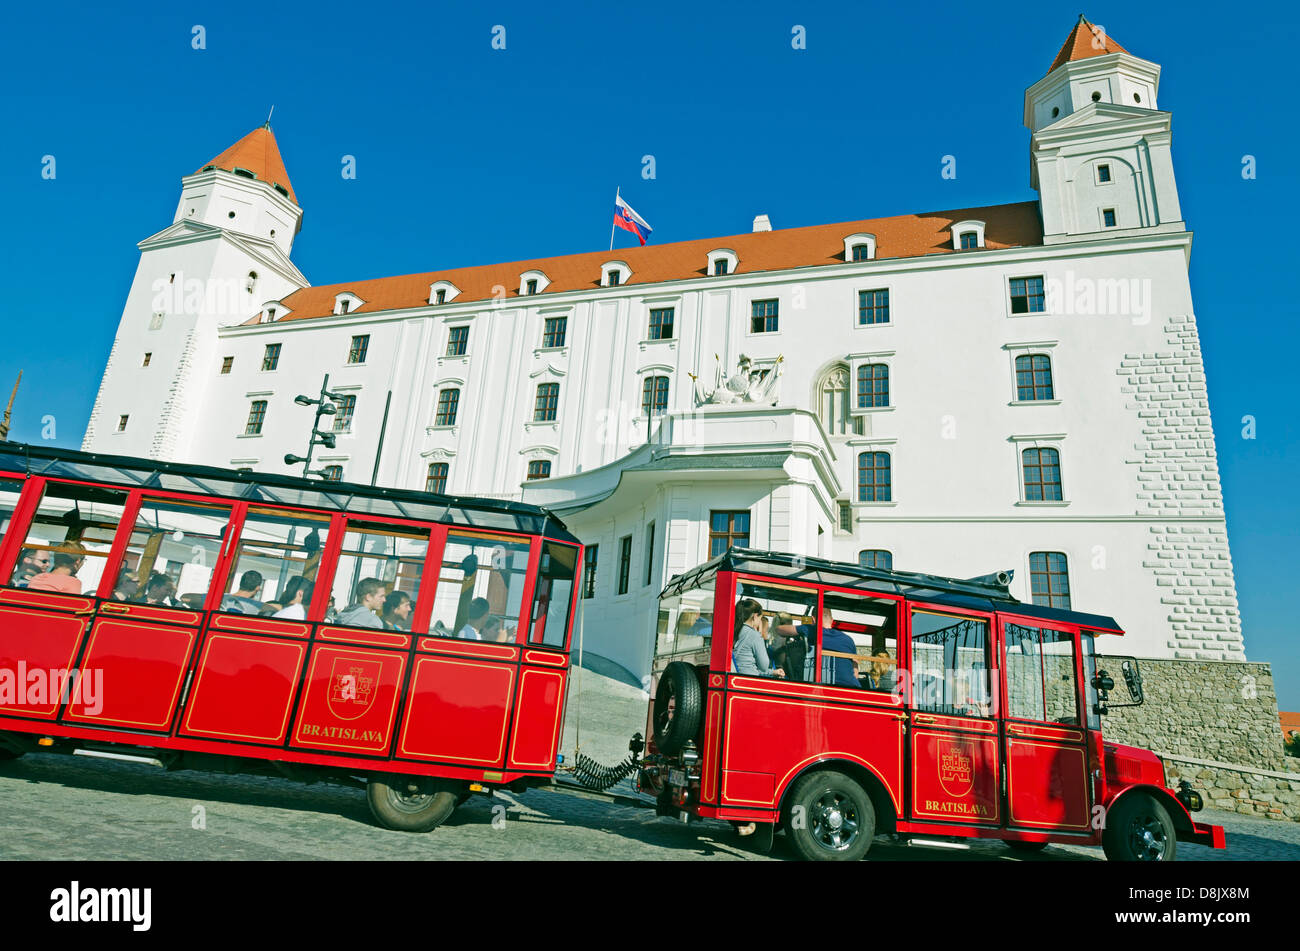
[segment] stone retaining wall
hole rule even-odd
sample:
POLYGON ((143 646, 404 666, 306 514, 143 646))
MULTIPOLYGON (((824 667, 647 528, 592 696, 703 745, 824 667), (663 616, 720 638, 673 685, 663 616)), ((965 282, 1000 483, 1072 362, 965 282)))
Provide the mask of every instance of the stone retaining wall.
MULTIPOLYGON (((1285 756, 1271 669, 1267 663, 1139 659, 1145 702, 1139 707, 1114 709, 1102 719, 1103 734, 1107 739, 1152 750, 1164 758, 1168 783, 1173 789, 1184 778, 1204 797, 1206 806, 1300 822, 1300 759, 1285 756)), ((1118 684, 1110 700, 1121 703, 1128 699, 1117 661, 1098 657, 1098 666, 1106 670, 1118 684)))

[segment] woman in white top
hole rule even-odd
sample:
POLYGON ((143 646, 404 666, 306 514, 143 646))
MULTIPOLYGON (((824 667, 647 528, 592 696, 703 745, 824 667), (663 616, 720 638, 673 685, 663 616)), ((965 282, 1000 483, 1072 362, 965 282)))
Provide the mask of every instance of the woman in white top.
POLYGON ((298 620, 305 620, 307 608, 310 604, 315 583, 307 580, 300 576, 294 576, 288 583, 285 590, 285 607, 273 614, 274 618, 298 620))

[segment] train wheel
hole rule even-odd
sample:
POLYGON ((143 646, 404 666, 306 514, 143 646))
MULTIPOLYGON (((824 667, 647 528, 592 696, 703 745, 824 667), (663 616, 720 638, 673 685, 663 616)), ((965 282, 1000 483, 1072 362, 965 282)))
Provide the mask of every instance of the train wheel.
POLYGON ((367 800, 372 813, 379 823, 389 829, 411 832, 427 832, 442 824, 452 813, 458 804, 458 795, 463 792, 463 784, 429 777, 392 775, 372 776, 367 785, 367 800))
POLYGON ((694 667, 684 662, 674 661, 666 667, 657 686, 654 704, 654 742, 658 751, 668 756, 679 752, 698 732, 703 712, 702 693, 694 667))
POLYGON ((1102 841, 1104 853, 1109 861, 1174 861, 1176 852, 1176 830, 1167 809, 1149 794, 1133 793, 1124 798, 1106 814, 1102 841))
POLYGON ((861 859, 871 846, 875 833, 875 811, 869 796, 860 784, 850 777, 839 772, 826 770, 812 773, 798 780, 791 791, 786 810, 784 826, 787 835, 798 854, 808 860, 852 861, 861 859))

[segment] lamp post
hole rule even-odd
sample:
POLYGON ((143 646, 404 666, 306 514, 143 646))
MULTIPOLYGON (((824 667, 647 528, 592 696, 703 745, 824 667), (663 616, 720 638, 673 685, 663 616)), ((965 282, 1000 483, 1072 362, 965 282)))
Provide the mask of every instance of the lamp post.
POLYGON ((328 390, 329 375, 325 374, 318 399, 302 395, 295 396, 294 403, 304 406, 317 406, 307 453, 305 457, 289 454, 284 455, 284 461, 286 465, 304 464, 304 478, 315 474, 323 478, 327 475, 324 470, 310 470, 311 457, 317 444, 333 449, 336 445, 334 433, 321 431, 319 427, 321 417, 326 415, 333 416, 338 410, 330 400, 339 400, 340 396, 328 390))

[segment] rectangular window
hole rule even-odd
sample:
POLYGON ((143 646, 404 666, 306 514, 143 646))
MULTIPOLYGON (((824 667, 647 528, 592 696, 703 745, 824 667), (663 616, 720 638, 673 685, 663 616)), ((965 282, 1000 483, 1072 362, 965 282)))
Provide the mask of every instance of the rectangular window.
POLYGON ((1053 448, 1033 448, 1022 451, 1022 463, 1025 501, 1063 501, 1059 455, 1059 451, 1053 448))
POLYGON ((348 359, 348 364, 355 364, 364 363, 367 357, 370 335, 358 335, 352 337, 350 347, 348 359))
POLYGON ((565 344, 567 324, 567 316, 545 318, 542 347, 553 348, 563 347, 565 344))
POLYGON ((631 554, 632 550, 632 536, 628 535, 620 538, 619 568, 617 594, 627 594, 629 587, 631 554))
POLYGON ((224 375, 230 373, 233 365, 233 356, 225 356, 223 358, 220 373, 224 375))
POLYGON ((538 385, 535 399, 534 422, 555 421, 557 415, 559 383, 543 383, 538 385))
POLYGON ((261 433, 268 405, 266 400, 256 400, 251 402, 250 409, 250 413, 246 425, 245 435, 256 435, 261 433))
POLYGON ((466 355, 469 330, 468 326, 455 327, 450 328, 446 356, 457 356, 466 355))
POLYGON ((729 263, 726 258, 717 258, 714 262, 714 276, 724 276, 728 274, 729 263))
POLYGON ((752 301, 751 307, 751 333, 777 332, 778 327, 778 301, 774 299, 752 301))
POLYGON ((548 460, 533 460, 528 463, 526 478, 529 481, 549 478, 551 473, 551 462, 548 460))
POLYGON ((667 411, 668 399, 668 376, 652 376, 646 378, 643 385, 643 415, 647 417, 662 415, 667 411))
POLYGON ((967 249, 974 249, 978 247, 978 236, 976 232, 963 232, 960 236, 960 248, 964 250, 967 249))
POLYGON ((150 365, 152 354, 151 352, 146 352, 143 357, 142 366, 147 367, 150 365))
POLYGON ((1116 223, 1116 214, 1114 209, 1103 209, 1103 223, 1106 228, 1115 227, 1116 223))
POLYGON ((1007 682, 1007 715, 1013 718, 1052 723, 1078 724, 1073 635, 1064 632, 1007 623, 1005 627, 1005 667, 1007 682))
POLYGON ((1011 310, 1012 314, 1031 313, 1045 312, 1044 282, 1041 276, 1036 277, 1014 278, 1010 280, 1010 296, 1011 310))
POLYGON ((330 591, 338 614, 328 620, 334 624, 356 627, 410 630, 413 610, 419 593, 430 536, 428 528, 363 523, 349 518, 330 591), (407 597, 392 597, 399 592, 407 597))
POLYGON ((112 594, 116 600, 199 610, 203 608, 223 545, 231 510, 228 505, 213 506, 186 501, 143 499, 112 594))
POLYGON ((1111 181, 1111 175, 1110 166, 1107 164, 1100 164, 1097 169, 1098 183, 1107 183, 1111 181))
POLYGON ((859 290, 859 326, 888 323, 890 319, 889 314, 889 289, 859 290))
POLYGON ((621 272, 617 269, 611 269, 608 273, 608 286, 619 286, 621 279, 621 272))
POLYGON ((650 522, 647 527, 646 531, 645 552, 645 578, 644 585, 651 585, 653 574, 653 562, 655 546, 655 522, 650 522))
POLYGON ((119 423, 117 428, 117 432, 124 432, 127 428, 129 417, 126 413, 119 417, 119 423))
POLYGON ((356 403, 356 395, 340 395, 336 405, 336 412, 334 416, 333 427, 333 432, 350 432, 356 403))
POLYGON ((529 642, 563 648, 567 636, 577 565, 577 547, 546 541, 539 563, 539 574, 536 582, 532 629, 529 642))
POLYGON ((857 367, 857 404, 859 408, 876 408, 889 406, 889 367, 885 364, 868 364, 857 367))
POLYGON ((446 288, 438 288, 435 293, 435 304, 444 304, 446 301, 446 288))
POLYGON ((459 399, 459 389, 447 389, 440 391, 435 419, 435 426, 450 426, 455 425, 457 415, 459 399))
POLYGON ((596 579, 598 560, 598 545, 590 545, 585 548, 584 556, 583 585, 582 598, 587 599, 593 598, 595 593, 596 579))
POLYGON ((1056 608, 1071 609, 1071 603, 1068 576, 1068 563, 1066 555, 1060 552, 1030 552, 1030 574, 1032 603, 1056 608))
POLYGON ((1050 359, 1045 353, 1016 356, 1015 364, 1017 388, 1017 401, 1027 401, 1052 400, 1054 396, 1050 359))
POLYGON ((650 310, 649 339, 654 340, 664 340, 673 339, 675 308, 657 308, 650 310))
POLYGON ((859 489, 858 502, 886 502, 892 500, 892 483, 890 454, 886 452, 864 452, 859 454, 858 461, 859 489))
MULTIPOLYGON (((775 676, 778 669, 790 680, 815 682, 812 672, 819 639, 816 621, 817 593, 815 589, 799 589, 744 580, 736 585, 736 603, 748 601, 747 611, 755 608, 759 616, 740 629, 732 644, 731 656, 735 673, 753 676, 775 676)), ((746 619, 736 618, 742 624, 746 619)))
POLYGON ((263 371, 273 371, 277 368, 281 350, 281 344, 266 344, 262 368, 263 371))
POLYGON ((887 598, 862 595, 843 591, 825 591, 821 630, 822 661, 819 666, 821 683, 853 687, 890 694, 895 689, 898 653, 897 636, 898 602, 887 598))
POLYGON ((871 259, 870 254, 870 247, 866 244, 855 244, 852 248, 852 261, 857 262, 866 261, 871 259))
POLYGON ((530 545, 528 540, 453 529, 448 532, 435 592, 430 635, 474 640, 513 643, 523 616, 523 593, 527 576, 530 545))
POLYGON ((989 683, 988 621, 983 618, 944 614, 913 608, 911 623, 912 707, 916 710, 949 715, 983 717, 991 716, 993 692, 989 683))
POLYGON ((346 299, 339 301, 340 314, 346 315, 349 311, 350 307, 350 301, 346 299))
MULTIPOLYGON (((290 512, 267 508, 249 508, 219 610, 232 613, 261 614, 270 602, 283 605, 279 598, 297 596, 297 591, 307 583, 314 588, 322 554, 328 537, 329 516, 290 512)), ((310 605, 312 590, 308 588, 303 594, 304 613, 310 605)))
MULTIPOLYGON (((28 528, 24 546, 19 553, 8 586, 72 595, 94 594, 99 586, 127 498, 127 492, 49 482, 28 528)), ((13 641, 7 639, 18 635, 15 622, 5 619, 6 651, 13 641)), ((31 644, 43 639, 33 633, 31 644)))
POLYGON ((732 547, 747 547, 750 543, 750 513, 746 511, 710 511, 709 556, 711 558, 723 553, 732 547))
POLYGON ((449 467, 448 463, 431 463, 428 467, 426 479, 425 491, 430 493, 445 494, 447 483, 449 467))
POLYGON ((853 528, 852 508, 849 502, 841 500, 838 504, 838 522, 839 530, 843 532, 852 532, 853 528))
POLYGON ((538 283, 537 279, 529 279, 526 283, 526 294, 531 296, 537 294, 538 283))

